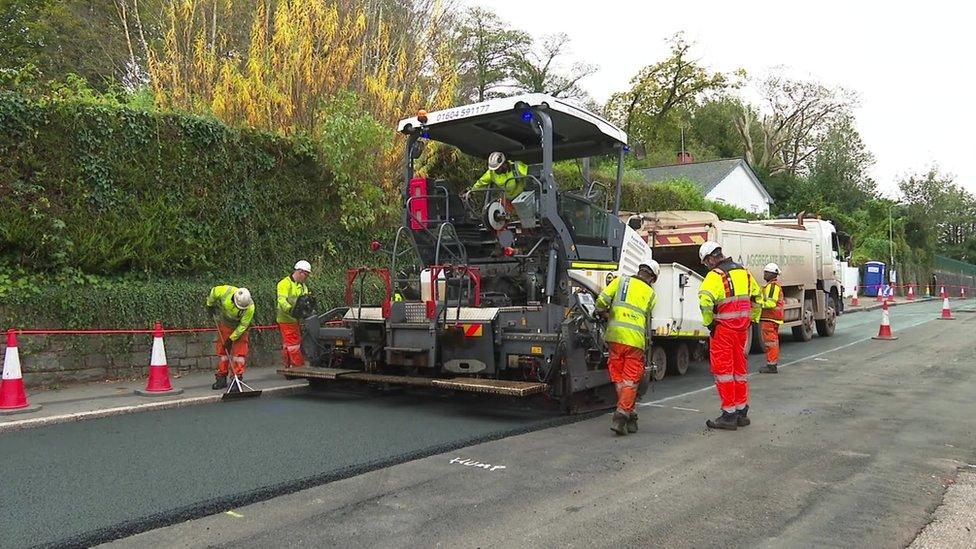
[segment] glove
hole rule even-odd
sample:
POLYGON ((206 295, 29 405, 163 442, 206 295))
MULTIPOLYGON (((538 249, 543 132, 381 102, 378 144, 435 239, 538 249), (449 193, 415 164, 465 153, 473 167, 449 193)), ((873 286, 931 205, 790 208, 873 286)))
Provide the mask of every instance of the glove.
POLYGON ((714 336, 714 335, 716 328, 716 323, 713 322, 707 326, 706 326, 709 331, 710 337, 714 336))
POLYGON ((225 349, 226 354, 230 354, 233 343, 232 339, 228 339, 224 341, 223 345, 224 351, 225 349))
POLYGON ((598 320, 603 321, 605 322, 609 320, 610 315, 608 311, 604 310, 599 310, 601 311, 597 311, 595 315, 598 320))

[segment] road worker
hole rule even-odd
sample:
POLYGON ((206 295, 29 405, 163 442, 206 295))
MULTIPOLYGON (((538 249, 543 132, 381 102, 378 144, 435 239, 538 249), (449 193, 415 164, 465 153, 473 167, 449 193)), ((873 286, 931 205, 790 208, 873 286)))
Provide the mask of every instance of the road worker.
POLYGON ((702 262, 709 270, 701 285, 699 299, 703 323, 712 332, 709 343, 711 368, 721 402, 722 416, 706 422, 708 428, 735 430, 740 426, 749 425, 748 412, 748 366, 745 347, 751 323, 759 321, 761 310, 759 303, 761 297, 759 284, 745 268, 723 255, 720 244, 708 240, 700 246, 699 255, 702 262))
POLYGON ((767 362, 764 368, 760 369, 760 373, 778 373, 779 341, 779 330, 784 321, 784 312, 785 302, 782 287, 778 280, 780 269, 776 263, 769 263, 764 268, 763 276, 766 283, 761 292, 761 327, 767 362))
POLYGON ((213 288, 206 299, 206 307, 217 323, 218 332, 216 348, 219 359, 215 382, 211 388, 215 390, 226 388, 230 363, 233 361, 233 373, 242 379, 245 369, 245 361, 248 354, 248 330, 253 318, 255 308, 249 289, 227 285, 220 285, 213 288))
POLYGON ((310 274, 311 268, 310 263, 304 259, 295 263, 292 273, 277 283, 276 319, 282 339, 282 354, 284 368, 304 367, 304 359, 301 349, 301 336, 299 319, 292 315, 296 304, 301 296, 309 295, 309 290, 305 283, 310 274))
POLYGON ((525 178, 528 173, 528 166, 520 161, 508 161, 503 152, 494 152, 489 155, 488 162, 488 169, 465 195, 466 200, 470 197, 472 191, 488 188, 492 185, 501 189, 505 194, 505 198, 509 201, 513 200, 525 190, 525 178))
POLYGON ((635 408, 638 386, 644 374, 645 366, 646 331, 652 311, 656 302, 656 296, 651 286, 656 282, 660 269, 656 260, 640 264, 636 276, 622 276, 615 279, 601 292, 596 301, 597 308, 601 316, 609 319, 605 337, 610 349, 608 366, 610 378, 615 385, 618 399, 617 406, 612 418, 611 429, 620 436, 636 432, 638 417, 635 408))

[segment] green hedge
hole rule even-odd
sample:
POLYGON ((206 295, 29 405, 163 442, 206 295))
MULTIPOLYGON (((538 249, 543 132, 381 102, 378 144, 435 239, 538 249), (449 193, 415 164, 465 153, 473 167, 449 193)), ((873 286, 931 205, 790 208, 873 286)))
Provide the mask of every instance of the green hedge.
MULTIPOLYGON (((141 273, 165 275, 272 272, 302 257, 318 265, 335 259, 343 249, 357 246, 362 239, 356 231, 378 225, 375 218, 349 224, 350 211, 333 175, 321 167, 321 152, 312 141, 232 128, 214 120, 192 116, 136 110, 82 101, 38 101, 10 91, 0 93, 0 240, 0 262, 46 273, 73 268, 87 274, 105 275, 141 273)), ((360 208, 379 193, 375 193, 353 205, 360 208)))

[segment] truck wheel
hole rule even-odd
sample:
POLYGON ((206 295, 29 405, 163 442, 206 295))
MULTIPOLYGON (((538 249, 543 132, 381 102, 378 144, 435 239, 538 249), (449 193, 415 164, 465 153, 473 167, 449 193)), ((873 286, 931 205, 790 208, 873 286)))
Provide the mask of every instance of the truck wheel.
POLYGON ((663 348, 659 346, 653 346, 650 354, 651 362, 657 366, 657 369, 652 372, 652 378, 656 381, 661 381, 665 376, 668 364, 667 354, 663 348))
POLYGON ((836 317, 838 308, 836 294, 831 294, 830 299, 831 306, 828 306, 826 312, 825 319, 816 321, 816 328, 817 332, 820 337, 829 337, 834 334, 836 326, 836 317))
POLYGON ((806 342, 812 339, 814 331, 814 318, 812 308, 812 301, 806 300, 803 313, 804 317, 803 324, 792 328, 792 332, 794 340, 800 342, 806 342))
POLYGON ((687 372, 690 360, 690 352, 687 344, 683 343, 677 343, 676 345, 667 350, 667 365, 670 373, 684 376, 687 372))

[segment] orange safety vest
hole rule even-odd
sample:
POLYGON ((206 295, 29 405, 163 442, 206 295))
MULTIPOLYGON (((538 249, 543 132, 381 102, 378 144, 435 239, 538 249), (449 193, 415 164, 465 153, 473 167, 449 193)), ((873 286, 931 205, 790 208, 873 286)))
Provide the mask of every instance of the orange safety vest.
POLYGON ((717 267, 712 271, 720 276, 724 287, 724 298, 717 301, 715 305, 715 314, 714 318, 732 329, 741 330, 748 328, 751 322, 752 310, 752 285, 751 287, 752 277, 747 275, 747 288, 744 294, 736 294, 731 278, 728 273, 717 267))
POLYGON ((763 290, 763 307, 761 315, 761 320, 772 321, 782 325, 784 318, 785 300, 781 285, 775 280, 768 283, 763 290), (772 303, 775 298, 775 307, 769 307, 772 303))

